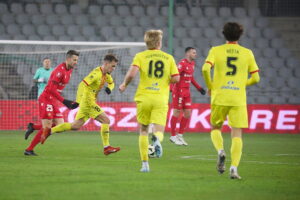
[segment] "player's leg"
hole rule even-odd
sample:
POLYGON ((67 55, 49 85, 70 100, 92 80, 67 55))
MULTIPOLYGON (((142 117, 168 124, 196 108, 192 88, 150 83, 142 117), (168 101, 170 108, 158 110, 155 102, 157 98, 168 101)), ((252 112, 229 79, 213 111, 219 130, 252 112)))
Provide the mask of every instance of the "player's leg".
MULTIPOLYGON (((114 147, 110 146, 109 137, 110 133, 109 132, 110 120, 106 114, 105 111, 104 113, 100 107, 98 108, 101 109, 101 114, 100 114, 94 119, 101 123, 101 127, 100 132, 104 149, 104 154, 107 155, 112 154, 110 153, 115 153, 119 151, 120 151, 120 147, 114 147)), ((98 112, 98 109, 95 111, 98 112)))
POLYGON ((241 159, 242 153, 243 144, 242 137, 242 128, 247 128, 248 126, 248 118, 247 107, 245 106, 235 106, 230 109, 229 114, 229 124, 232 128, 231 133, 232 142, 231 147, 231 161, 230 174, 230 178, 235 179, 240 179, 242 178, 238 175, 238 171, 237 169, 239 165, 241 159))
POLYGON ((182 143, 178 138, 176 134, 176 127, 177 123, 180 113, 181 110, 180 109, 176 109, 177 107, 177 106, 173 104, 173 115, 172 115, 170 123, 171 123, 171 134, 170 141, 173 143, 177 145, 182 145, 182 143))
POLYGON ((33 139, 30 144, 26 149, 24 153, 24 155, 37 155, 34 153, 34 149, 38 143, 39 144, 41 141, 41 137, 43 133, 44 132, 48 130, 50 127, 51 129, 52 123, 52 119, 42 119, 42 122, 43 128, 38 131, 38 132, 33 139))
POLYGON ((230 107, 224 106, 211 105, 211 123, 212 127, 211 134, 211 139, 214 146, 218 154, 217 165, 217 171, 222 174, 223 173, 225 172, 225 160, 226 156, 223 143, 223 138, 221 132, 221 128, 226 118, 229 108, 230 107))
POLYGON ((142 172, 149 172, 150 170, 148 160, 149 159, 148 154, 149 139, 148 138, 148 128, 150 123, 151 109, 151 101, 149 101, 146 97, 144 101, 140 100, 141 101, 136 102, 137 114, 137 120, 139 124, 140 129, 139 132, 139 148, 140 156, 142 163, 142 168, 139 170, 142 172))
POLYGON ((183 117, 181 118, 179 131, 178 133, 178 137, 180 141, 181 141, 183 145, 187 146, 189 144, 184 140, 183 135, 185 130, 190 119, 191 113, 191 102, 187 101, 185 102, 187 105, 186 104, 183 110, 183 117))
POLYGON ((152 139, 156 154, 157 157, 161 157, 163 154, 163 149, 161 143, 163 140, 165 127, 167 116, 168 109, 168 105, 161 104, 161 102, 154 102, 153 106, 152 107, 151 114, 150 123, 153 123, 153 135, 152 139))
POLYGON ((34 130, 39 130, 43 127, 42 126, 41 124, 35 124, 30 122, 30 123, 27 124, 27 128, 25 134, 25 140, 27 140, 30 135, 30 134, 34 132, 34 130))

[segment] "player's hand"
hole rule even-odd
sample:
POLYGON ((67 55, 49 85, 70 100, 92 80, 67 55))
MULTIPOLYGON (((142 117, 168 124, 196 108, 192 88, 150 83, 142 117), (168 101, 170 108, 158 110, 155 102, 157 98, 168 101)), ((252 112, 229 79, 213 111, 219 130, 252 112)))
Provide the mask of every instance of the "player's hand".
POLYGON ((79 105, 79 103, 65 99, 64 98, 63 103, 64 105, 70 109, 74 109, 78 107, 79 105))
POLYGON ((206 94, 206 90, 202 88, 200 88, 199 91, 202 95, 205 95, 206 94))
POLYGON ((106 87, 105 90, 105 91, 109 96, 111 93, 111 92, 110 88, 106 87))
POLYGON ((121 93, 125 91, 126 87, 127 86, 123 83, 119 86, 119 90, 121 93))

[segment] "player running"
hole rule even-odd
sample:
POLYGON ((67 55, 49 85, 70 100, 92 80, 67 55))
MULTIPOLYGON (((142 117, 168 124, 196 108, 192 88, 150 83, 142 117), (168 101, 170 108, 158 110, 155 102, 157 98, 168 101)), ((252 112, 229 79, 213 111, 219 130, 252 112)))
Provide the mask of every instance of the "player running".
POLYGON ((183 138, 184 131, 190 118, 191 113, 191 109, 192 103, 190 89, 190 83, 192 83, 203 96, 207 93, 195 80, 193 75, 195 67, 195 59, 197 55, 195 48, 191 47, 187 47, 185 50, 185 58, 181 60, 178 64, 178 70, 180 74, 180 79, 179 83, 171 85, 172 96, 172 100, 173 114, 171 118, 171 134, 170 141, 177 145, 189 145, 183 138), (180 126, 177 136, 176 133, 176 126, 181 110, 183 110, 183 116, 180 122, 180 126))
POLYGON ((166 53, 160 50, 162 46, 162 40, 163 32, 160 30, 150 30, 145 32, 144 38, 147 48, 147 50, 137 53, 134 58, 130 68, 127 73, 122 84, 119 87, 120 92, 124 92, 128 85, 136 75, 139 70, 140 74, 140 81, 134 98, 137 108, 137 120, 140 126, 139 146, 142 165, 141 172, 149 172, 150 170, 148 162, 148 128, 149 124, 153 123, 153 130, 154 134, 152 138, 153 143, 157 157, 161 157, 163 153, 161 143, 163 140, 163 134, 165 126, 168 109, 169 91, 170 83, 175 83, 179 81, 179 73, 173 56, 166 53))
POLYGON ((74 109, 78 107, 78 103, 66 99, 60 94, 69 81, 74 67, 76 66, 78 62, 79 52, 72 50, 68 50, 66 57, 66 61, 57 66, 53 71, 50 76, 48 83, 45 88, 43 92, 40 96, 38 100, 39 104, 39 111, 42 125, 35 125, 31 123, 29 124, 28 129, 25 134, 25 140, 34 131, 34 127, 39 130, 33 139, 30 145, 25 149, 24 155, 32 156, 36 156, 34 149, 37 144, 41 141, 42 134, 50 130, 53 124, 57 125, 64 122, 63 116, 59 109, 61 102, 70 109, 74 109))
POLYGON ((114 88, 114 82, 111 74, 114 70, 117 64, 118 60, 113 54, 109 54, 104 57, 104 61, 102 66, 98 66, 87 75, 80 83, 78 87, 76 101, 80 103, 80 108, 76 115, 74 122, 70 123, 63 123, 48 130, 48 132, 44 132, 42 136, 41 142, 44 143, 47 138, 50 134, 67 131, 68 130, 79 130, 90 117, 102 123, 100 131, 104 148, 104 154, 107 155, 120 151, 120 147, 114 147, 110 146, 109 141, 109 130, 110 120, 106 114, 97 103, 97 96, 100 91, 107 82, 107 86, 104 91, 109 95, 114 88))
POLYGON ((225 154, 221 132, 221 128, 228 115, 228 122, 231 127, 231 135, 232 139, 231 150, 231 157, 230 178, 235 179, 241 179, 237 170, 242 154, 242 128, 248 128, 248 118, 246 100, 246 87, 258 83, 260 79, 258 71, 259 71, 253 54, 251 50, 239 45, 238 41, 243 32, 243 27, 237 23, 229 22, 224 25, 223 30, 223 34, 227 40, 226 44, 214 47, 211 48, 202 70, 205 82, 209 90, 211 90, 211 123, 212 127, 211 136, 212 142, 218 153, 217 169, 219 173, 224 173, 225 169, 225 154), (211 80, 210 71, 214 67, 213 80, 211 80), (247 78, 250 72, 251 77, 247 78))

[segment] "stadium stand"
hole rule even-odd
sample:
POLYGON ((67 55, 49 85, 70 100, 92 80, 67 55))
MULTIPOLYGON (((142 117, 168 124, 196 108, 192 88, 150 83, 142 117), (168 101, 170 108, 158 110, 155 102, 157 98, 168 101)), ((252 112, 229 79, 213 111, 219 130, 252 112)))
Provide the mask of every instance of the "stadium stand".
MULTIPOLYGON (((286 18, 269 18, 262 16, 261 11, 257 8, 246 9, 242 7, 215 6, 212 2, 206 1, 202 4, 190 7, 189 3, 176 4, 174 11, 174 55, 177 61, 183 57, 185 46, 195 46, 198 50, 199 57, 197 64, 198 69, 195 73, 195 77, 203 84, 200 69, 210 47, 224 43, 221 31, 223 24, 227 21, 237 21, 243 24, 245 28, 245 33, 241 39, 241 44, 252 49, 261 68, 261 83, 249 89, 249 103, 299 103, 300 93, 298 88, 300 75, 299 69, 300 47, 299 37, 300 27, 297 19, 290 19, 292 23, 286 23, 286 18), (287 32, 290 34, 281 34, 282 31, 287 32)), ((99 0, 90 2, 87 6, 82 7, 78 4, 66 3, 58 0, 51 4, 47 1, 32 0, 27 3, 18 1, 8 2, 0 2, 0 39, 44 40, 75 41, 143 41, 144 30, 151 28, 158 28, 166 30, 167 24, 168 9, 166 1, 161 1, 160 3, 140 0, 112 1, 99 0)), ((18 99, 25 98, 25 91, 29 91, 34 70, 23 69, 27 66, 5 65, 0 66, 0 72, 9 70, 10 75, 1 73, 1 88, 8 95, 1 95, 1 98, 7 97, 11 99, 18 99), (12 94, 9 87, 3 83, 6 78, 13 80, 8 76, 13 76, 18 83, 19 91, 12 94)), ((18 52, 29 49, 8 47, 3 46, 0 51, 18 52)), ((208 99, 194 95, 193 101, 207 103, 208 99)), ((90 66, 89 59, 84 59, 82 64, 90 66)), ((126 65, 130 64, 131 57, 127 57, 126 65)), ((78 71, 78 79, 84 75, 78 71)), ((71 89, 76 88, 76 84, 72 83, 71 89)), ((31 51, 42 51, 38 48, 31 51)), ((122 70, 123 76, 127 70, 122 70)), ((167 45, 166 38, 163 44, 167 45)), ((192 87, 193 92, 197 91, 192 87)), ((167 32, 164 37, 167 38, 167 32)), ((167 50, 168 46, 163 49, 167 50)), ((125 64, 121 64, 126 68, 125 64)))

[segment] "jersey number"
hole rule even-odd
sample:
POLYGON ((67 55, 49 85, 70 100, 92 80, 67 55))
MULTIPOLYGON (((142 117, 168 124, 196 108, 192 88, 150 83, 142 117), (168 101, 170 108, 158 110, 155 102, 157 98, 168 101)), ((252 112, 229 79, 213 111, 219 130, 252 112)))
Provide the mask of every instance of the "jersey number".
POLYGON ((228 76, 232 76, 236 74, 237 70, 237 69, 236 65, 235 65, 230 62, 238 60, 237 59, 237 57, 227 57, 227 67, 233 70, 231 71, 226 72, 227 77, 228 76))
POLYGON ((153 61, 152 59, 149 63, 149 67, 148 74, 149 77, 152 77, 153 73, 154 75, 154 77, 158 78, 162 78, 164 73, 164 63, 161 61, 156 61, 154 64, 154 73, 153 71, 153 61))

